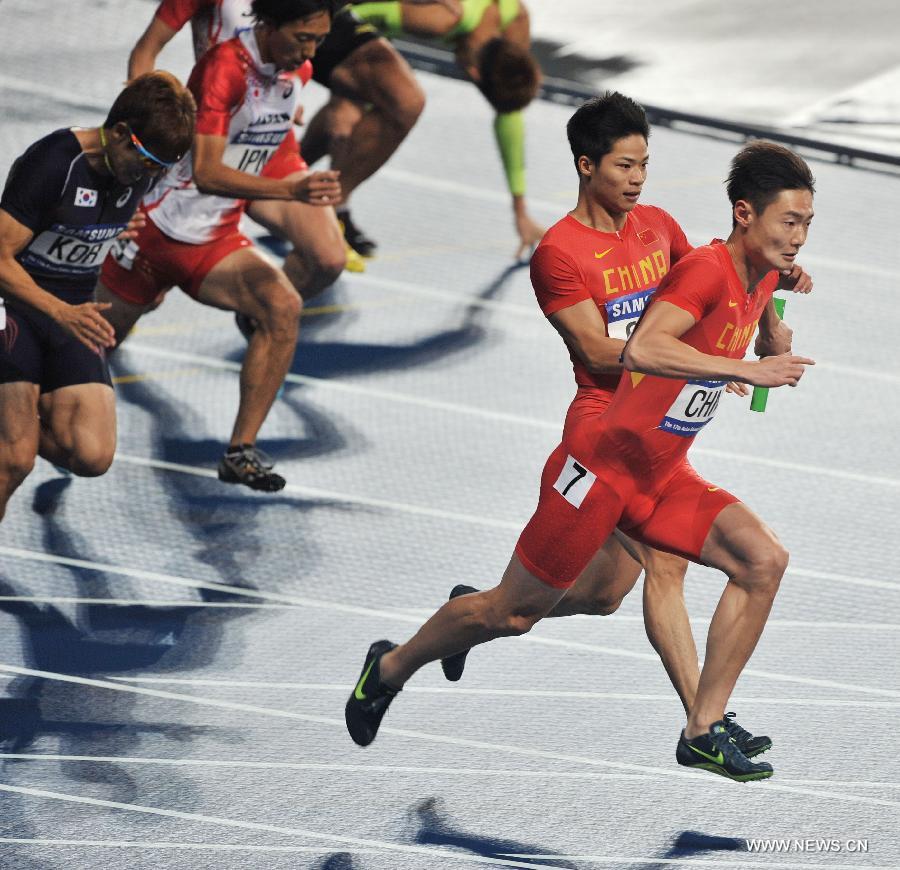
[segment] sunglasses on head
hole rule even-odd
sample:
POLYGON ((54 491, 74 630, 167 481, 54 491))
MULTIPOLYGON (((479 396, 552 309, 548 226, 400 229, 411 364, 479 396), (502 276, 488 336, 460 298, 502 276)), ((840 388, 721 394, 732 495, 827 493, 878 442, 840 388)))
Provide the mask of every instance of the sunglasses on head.
POLYGON ((167 169, 173 166, 177 161, 167 162, 155 156, 151 151, 147 149, 129 126, 128 129, 132 145, 139 154, 142 164, 149 169, 165 168, 167 169))

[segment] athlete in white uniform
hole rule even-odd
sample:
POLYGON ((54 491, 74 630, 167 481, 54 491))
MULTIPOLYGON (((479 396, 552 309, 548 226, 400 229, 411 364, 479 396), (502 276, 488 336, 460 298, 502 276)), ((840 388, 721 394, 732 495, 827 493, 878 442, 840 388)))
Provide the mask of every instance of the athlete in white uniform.
POLYGON ((119 342, 161 293, 176 285, 203 304, 239 312, 256 323, 241 371, 239 407, 229 446, 219 465, 219 479, 266 491, 280 490, 286 481, 272 470, 272 463, 255 445, 257 435, 294 356, 302 301, 283 272, 261 256, 238 226, 247 200, 298 201, 325 208, 341 196, 336 172, 291 173, 279 178, 268 177, 264 171, 291 130, 301 83, 309 79, 316 46, 330 29, 330 0, 253 0, 254 27, 211 49, 194 68, 188 84, 198 104, 197 129, 192 151, 169 172, 142 205, 149 220, 138 236, 112 253, 105 261, 96 298, 113 303, 107 314, 119 342))
MULTIPOLYGON (((310 164, 329 153, 332 167, 341 173, 342 195, 339 213, 350 249, 346 250, 347 270, 363 271, 365 262, 359 257, 372 255, 376 244, 356 227, 349 216, 348 201, 351 192, 386 162, 407 135, 424 108, 425 96, 401 54, 370 24, 357 20, 349 6, 335 1, 332 29, 317 53, 313 78, 332 91, 333 99, 310 122, 305 131, 303 147, 310 164), (335 108, 340 97, 359 105, 351 124, 344 124, 335 108), (365 116, 363 123, 354 124, 363 109, 365 116)), ((161 50, 187 22, 191 23, 197 59, 213 44, 231 38, 251 21, 250 0, 161 0, 153 19, 136 44, 129 59, 129 77, 152 69, 161 50)), ((305 225, 303 215, 293 209, 294 214, 285 213, 283 206, 273 208, 271 203, 257 203, 250 210, 251 216, 293 243, 295 250, 320 263, 326 239, 318 229, 305 225)), ((285 264, 287 273, 308 299, 312 292, 293 271, 294 264, 285 264)))
MULTIPOLYGON (((258 200, 247 204, 247 214, 274 234, 289 241, 294 248, 283 263, 284 271, 303 298, 307 300, 319 294, 334 282, 346 265, 347 254, 333 207, 322 208, 295 201, 258 200)), ((149 26, 130 54, 128 70, 129 79, 154 68, 157 53, 186 23, 190 23, 196 61, 200 59, 209 49, 251 28, 254 22, 251 0, 162 0, 149 26)), ((264 176, 281 179, 308 169, 299 154, 294 130, 284 139, 282 149, 266 166, 264 176)))

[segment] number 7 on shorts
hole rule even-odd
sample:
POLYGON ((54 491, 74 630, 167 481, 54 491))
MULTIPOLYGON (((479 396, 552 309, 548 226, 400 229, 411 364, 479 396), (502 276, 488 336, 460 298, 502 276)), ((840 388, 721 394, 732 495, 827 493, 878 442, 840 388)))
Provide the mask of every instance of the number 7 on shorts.
POLYGON ((582 464, 569 455, 566 460, 559 477, 554 485, 554 489, 560 493, 574 508, 578 509, 597 477, 582 464))

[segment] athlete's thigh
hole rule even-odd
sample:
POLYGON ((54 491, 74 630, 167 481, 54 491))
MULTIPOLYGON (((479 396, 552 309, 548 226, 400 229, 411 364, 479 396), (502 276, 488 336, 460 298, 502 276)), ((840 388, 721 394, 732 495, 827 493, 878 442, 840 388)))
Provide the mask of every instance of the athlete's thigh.
POLYGON ((749 508, 743 503, 737 501, 722 510, 716 517, 705 538, 700 555, 701 561, 732 576, 742 569, 766 559, 768 555, 782 549, 775 533, 749 508))
POLYGON ((612 603, 620 601, 631 591, 642 571, 642 566, 614 534, 609 537, 593 556, 587 566, 578 577, 572 587, 579 600, 585 599, 612 603))
POLYGON ((581 438, 571 437, 550 455, 543 470, 537 508, 519 538, 515 552, 527 569, 550 586, 566 590, 573 585, 614 529, 621 517, 629 482, 618 478, 597 462, 590 448, 579 449, 581 438))
POLYGON ((385 38, 377 38, 366 43, 354 51, 335 68, 330 79, 330 87, 334 93, 360 103, 370 103, 382 108, 390 108, 404 102, 412 93, 419 99, 421 90, 408 63, 385 38))
POLYGON ((197 300, 203 304, 221 309, 239 311, 250 316, 261 314, 267 298, 280 285, 289 292, 294 293, 285 274, 254 247, 246 247, 231 252, 222 259, 205 275, 196 293, 197 300))
POLYGON ((145 304, 137 304, 126 300, 114 293, 100 279, 95 289, 95 300, 100 303, 107 303, 112 306, 102 312, 103 316, 108 320, 115 330, 115 337, 117 346, 123 341, 143 314, 154 307, 153 303, 145 304))
POLYGON ((739 500, 730 493, 702 478, 685 460, 670 475, 654 494, 645 496, 640 505, 641 512, 649 505, 650 513, 641 522, 625 524, 622 529, 632 538, 652 548, 681 556, 691 561, 702 563, 701 554, 708 533, 717 517, 725 508, 739 500))
MULTIPOLYGON (((248 209, 248 213, 252 219, 274 233, 288 239, 297 251, 309 253, 319 260, 319 254, 331 250, 343 251, 343 238, 334 209, 330 207, 315 206, 296 201, 259 200, 251 203, 248 209)), ((295 175, 300 178, 301 173, 295 175)))
POLYGON ((684 557, 652 547, 642 542, 630 537, 620 529, 616 529, 614 534, 619 543, 628 553, 630 557, 642 566, 647 576, 656 579, 670 579, 682 582, 687 569, 688 562, 684 557))
POLYGON ((17 445, 33 443, 36 451, 38 441, 39 427, 38 407, 39 387, 36 383, 21 380, 13 382, 0 383, 0 451, 13 445, 17 445))
POLYGON ((551 586, 530 571, 514 552, 504 573, 500 584, 487 592, 488 599, 497 613, 536 619, 541 618, 551 611, 556 604, 565 594, 565 589, 551 586))
POLYGON ((111 387, 102 383, 86 383, 61 387, 40 396, 39 407, 42 424, 52 432, 57 442, 77 450, 81 439, 89 438, 92 444, 109 450, 114 449, 116 441, 115 393, 111 387))

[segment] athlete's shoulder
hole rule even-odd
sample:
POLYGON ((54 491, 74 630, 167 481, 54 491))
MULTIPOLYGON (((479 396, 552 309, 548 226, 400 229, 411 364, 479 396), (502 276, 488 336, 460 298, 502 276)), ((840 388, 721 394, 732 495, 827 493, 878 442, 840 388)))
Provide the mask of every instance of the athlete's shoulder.
POLYGON ((188 21, 204 9, 221 5, 222 0, 162 0, 157 9, 155 16, 168 26, 177 31, 181 29, 188 21))
POLYGON ((681 257, 672 267, 661 283, 658 292, 659 296, 686 294, 694 295, 699 293, 716 295, 728 281, 728 271, 722 257, 724 247, 720 242, 694 248, 681 257))
POLYGON ((681 230, 679 223, 669 212, 658 206, 648 204, 639 203, 634 208, 631 213, 632 218, 637 222, 653 228, 669 231, 674 229, 681 230))
POLYGON ((7 187, 15 183, 34 185, 36 175, 42 176, 45 181, 47 176, 65 178, 74 159, 83 153, 80 143, 70 128, 61 128, 35 141, 14 161, 8 176, 7 187))
POLYGON ((211 47, 197 63, 192 71, 188 81, 188 86, 199 103, 211 91, 218 97, 228 102, 240 102, 245 94, 247 86, 247 72, 253 61, 239 38, 234 38, 211 47))
POLYGON ((700 268, 712 270, 724 274, 725 270, 722 255, 724 248, 723 244, 719 242, 714 242, 709 244, 699 246, 694 248, 678 261, 673 268, 686 269, 696 269, 700 268))
POLYGON ((573 226, 574 220, 570 215, 566 215, 549 227, 542 238, 541 244, 558 244, 561 239, 571 238, 574 230, 573 226))
POLYGON ((83 152, 79 141, 71 128, 60 128, 38 139, 27 148, 23 155, 51 155, 56 159, 63 157, 73 158, 83 152))

